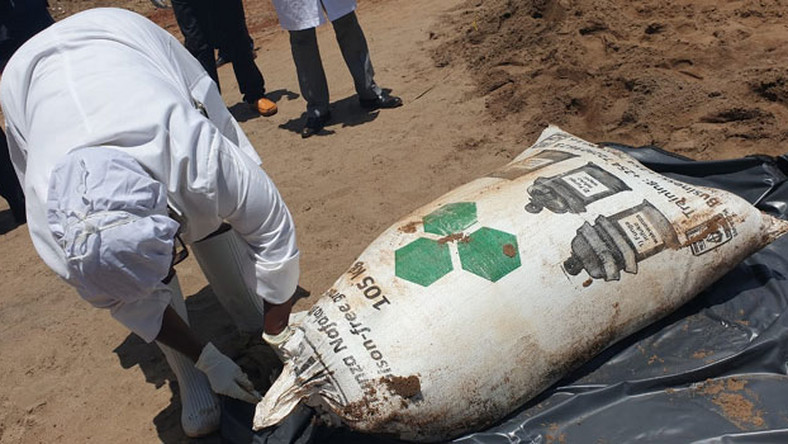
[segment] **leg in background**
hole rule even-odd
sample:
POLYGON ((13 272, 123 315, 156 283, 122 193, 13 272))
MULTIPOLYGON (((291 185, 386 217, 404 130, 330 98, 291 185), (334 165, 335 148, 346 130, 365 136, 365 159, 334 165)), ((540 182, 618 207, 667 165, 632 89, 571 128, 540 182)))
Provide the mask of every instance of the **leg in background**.
POLYGON ((358 21, 355 12, 352 12, 332 22, 336 38, 347 66, 353 78, 356 91, 360 100, 374 99, 383 93, 374 80, 374 72, 366 39, 358 21))
POLYGON ((212 28, 210 10, 206 0, 171 0, 172 7, 178 24, 185 40, 184 44, 187 49, 200 63, 215 83, 219 86, 218 74, 214 54, 214 47, 211 36, 214 32, 212 28))
POLYGON ((385 94, 374 80, 374 72, 366 39, 354 11, 332 22, 337 40, 347 66, 354 80, 354 85, 363 108, 370 110, 385 108, 394 108, 402 105, 402 100, 398 97, 385 94))
POLYGON ((223 2, 213 2, 212 7, 213 16, 216 22, 216 43, 221 53, 226 55, 232 65, 237 82, 244 101, 250 104, 262 115, 269 116, 277 112, 276 104, 265 97, 265 88, 264 77, 255 62, 253 48, 246 24, 242 0, 230 0, 223 2))
POLYGON ((326 78, 321 59, 315 29, 311 28, 305 30, 295 31, 290 31, 291 50, 296 68, 301 94, 307 103, 307 123, 301 137, 307 137, 321 130, 330 117, 329 106, 329 92, 326 78))

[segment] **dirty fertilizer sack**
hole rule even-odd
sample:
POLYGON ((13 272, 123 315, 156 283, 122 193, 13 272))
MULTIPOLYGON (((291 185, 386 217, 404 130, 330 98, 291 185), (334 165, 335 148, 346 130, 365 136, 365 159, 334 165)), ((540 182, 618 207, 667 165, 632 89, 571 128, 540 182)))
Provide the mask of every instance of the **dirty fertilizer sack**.
POLYGON ((260 429, 277 424, 301 402, 314 407, 325 421, 369 433, 393 435, 406 440, 441 441, 493 424, 611 344, 674 311, 745 258, 788 230, 788 223, 762 213, 740 198, 724 191, 691 185, 654 173, 623 152, 592 144, 550 126, 533 146, 498 171, 456 189, 402 219, 380 235, 314 305, 286 346, 292 357, 256 409, 253 427, 260 429))

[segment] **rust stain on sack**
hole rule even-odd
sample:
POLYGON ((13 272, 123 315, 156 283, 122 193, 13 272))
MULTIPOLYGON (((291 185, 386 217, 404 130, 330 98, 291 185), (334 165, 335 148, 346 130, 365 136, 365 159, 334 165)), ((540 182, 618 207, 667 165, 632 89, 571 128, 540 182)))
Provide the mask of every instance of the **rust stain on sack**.
POLYGON ((412 221, 398 228, 400 232, 411 234, 409 233, 415 233, 420 222, 418 221, 412 221))
POLYGON ((451 242, 461 242, 466 243, 470 241, 470 237, 462 233, 453 233, 438 240, 437 242, 440 244, 445 244, 451 242))
POLYGON ((503 245, 503 254, 511 258, 511 257, 515 257, 517 254, 516 248, 511 244, 508 243, 503 245))
POLYGON ((358 401, 353 402, 342 407, 341 412, 345 420, 356 421, 360 421, 367 417, 374 417, 380 414, 380 409, 371 401, 368 398, 364 398, 358 401))
MULTIPOLYGON (((435 436, 445 433, 445 422, 447 415, 454 415, 453 406, 445 405, 432 406, 425 409, 411 408, 417 404, 422 394, 420 378, 416 375, 406 376, 395 376, 378 378, 372 381, 378 388, 376 397, 368 396, 337 409, 337 413, 343 416, 343 420, 351 424, 355 430, 372 433, 400 433, 404 429, 409 431, 410 436, 435 436)), ((466 387, 466 398, 467 418, 456 418, 454 422, 455 430, 472 430, 491 423, 505 413, 505 405, 500 405, 489 399, 472 383, 466 387)))
POLYGON ((411 398, 417 395, 421 392, 421 387, 419 378, 415 375, 411 375, 406 377, 396 376, 381 378, 381 380, 389 389, 393 393, 405 398, 411 398))
POLYGON ((716 215, 706 223, 702 230, 688 238, 686 242, 681 247, 685 247, 705 239, 709 236, 727 227, 727 223, 723 215, 716 215))

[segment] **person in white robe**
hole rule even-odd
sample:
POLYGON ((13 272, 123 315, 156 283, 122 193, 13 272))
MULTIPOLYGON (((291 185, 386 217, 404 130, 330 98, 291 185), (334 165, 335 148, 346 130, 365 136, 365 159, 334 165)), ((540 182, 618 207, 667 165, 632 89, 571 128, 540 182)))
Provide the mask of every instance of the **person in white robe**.
POLYGON ((75 288, 84 300, 108 313, 147 342, 158 342, 178 379, 182 402, 182 428, 191 437, 208 434, 218 429, 220 414, 217 393, 255 403, 260 397, 240 367, 209 342, 203 342, 190 326, 173 265, 186 248, 178 245, 180 238, 191 246, 216 295, 242 331, 262 331, 271 344, 282 344, 290 332, 288 321, 299 278, 299 257, 293 219, 273 182, 260 167, 261 160, 223 102, 214 82, 179 42, 164 30, 138 14, 120 9, 102 8, 78 13, 52 25, 26 42, 9 60, 0 83, 0 101, 4 114, 11 159, 26 196, 26 214, 34 247, 47 265, 75 288))

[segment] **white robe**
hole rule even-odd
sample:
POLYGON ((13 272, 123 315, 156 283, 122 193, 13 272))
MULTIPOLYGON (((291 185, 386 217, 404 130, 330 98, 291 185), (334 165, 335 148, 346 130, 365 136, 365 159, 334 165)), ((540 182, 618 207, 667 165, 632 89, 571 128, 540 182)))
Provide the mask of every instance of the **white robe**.
MULTIPOLYGON (((214 83, 198 63, 173 36, 140 15, 122 9, 104 8, 85 11, 63 20, 34 36, 12 56, 0 81, 0 102, 5 115, 10 154, 25 192, 28 224, 35 248, 44 261, 64 279, 69 280, 63 250, 55 243, 47 223, 47 195, 52 169, 66 152, 82 147, 103 146, 123 150, 135 158, 152 177, 166 185, 168 204, 183 216, 183 238, 191 243, 215 231, 223 221, 229 222, 249 245, 248 256, 254 263, 254 276, 246 276, 246 281, 266 302, 283 303, 293 294, 299 277, 298 253, 292 218, 275 186, 260 168, 260 158, 228 111, 214 83), (204 116, 194 102, 202 103, 209 118, 204 116)), ((152 294, 144 300, 130 301, 117 298, 89 302, 96 306, 110 309, 113 316, 149 342, 157 336, 169 295, 152 294)))
POLYGON ((272 0, 278 16, 280 24, 285 30, 292 31, 297 31, 320 26, 326 22, 326 14, 329 21, 333 21, 356 10, 356 0, 272 0))

